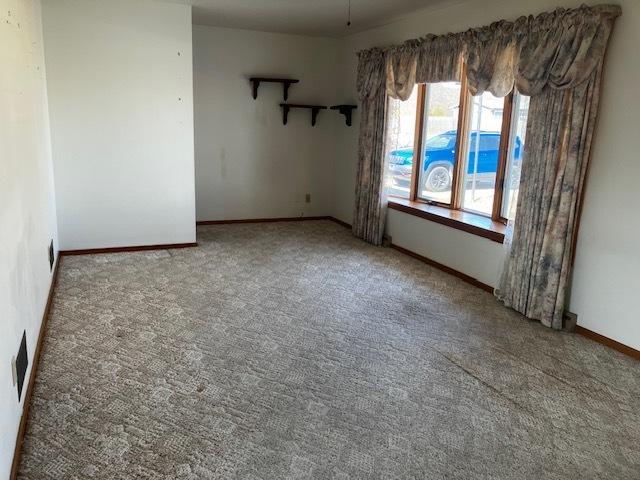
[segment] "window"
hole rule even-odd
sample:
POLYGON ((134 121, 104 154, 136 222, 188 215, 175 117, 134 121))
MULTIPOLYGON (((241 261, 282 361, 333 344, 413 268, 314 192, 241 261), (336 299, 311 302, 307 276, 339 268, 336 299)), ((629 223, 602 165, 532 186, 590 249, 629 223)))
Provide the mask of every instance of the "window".
POLYGON ((528 117, 529 101, 529 97, 515 94, 510 129, 509 144, 508 148, 506 170, 504 182, 504 189, 501 208, 501 218, 510 218, 510 213, 512 208, 514 209, 517 202, 523 154, 526 135, 526 126, 528 117))
POLYGON ((446 82, 421 86, 424 93, 422 111, 423 121, 421 138, 424 139, 418 177, 419 185, 417 196, 422 199, 449 205, 451 201, 455 160, 461 85, 459 82, 446 82))
POLYGON ((388 108, 386 157, 388 161, 386 183, 389 194, 410 200, 467 212, 505 222, 516 202, 524 147, 529 99, 515 92, 504 98, 498 98, 487 92, 473 97, 468 94, 464 82, 444 82, 435 84, 419 84, 407 102, 390 99, 388 108), (420 151, 419 161, 414 163, 415 151, 420 151))
POLYGON ((409 199, 413 166, 414 133, 415 134, 418 88, 414 88, 411 97, 406 101, 389 98, 387 109, 387 117, 385 151, 385 158, 388 159, 386 166, 385 184, 388 194, 409 199))
POLYGON ((462 196, 462 209, 491 216, 493 211, 499 160, 504 107, 505 99, 496 97, 488 92, 471 98, 470 107, 468 132, 468 140, 465 144, 465 160, 462 196))

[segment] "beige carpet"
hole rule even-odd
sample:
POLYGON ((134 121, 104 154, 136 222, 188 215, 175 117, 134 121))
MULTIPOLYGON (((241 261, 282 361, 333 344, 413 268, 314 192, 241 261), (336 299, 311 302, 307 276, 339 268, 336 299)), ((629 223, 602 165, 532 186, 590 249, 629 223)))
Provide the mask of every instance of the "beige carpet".
POLYGON ((576 335, 553 332, 500 306, 489 294, 390 249, 371 247, 352 237, 346 229, 327 221, 199 227, 197 249, 64 257, 33 399, 19 477, 37 479, 288 479, 640 479, 640 363, 576 335))

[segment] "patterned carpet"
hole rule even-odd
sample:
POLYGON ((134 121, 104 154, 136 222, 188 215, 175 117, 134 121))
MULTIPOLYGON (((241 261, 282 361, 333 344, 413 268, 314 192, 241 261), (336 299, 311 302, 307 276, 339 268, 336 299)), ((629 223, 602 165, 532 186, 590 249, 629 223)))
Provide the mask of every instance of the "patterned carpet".
POLYGON ((576 335, 553 332, 498 305, 491 295, 393 250, 368 246, 328 220, 303 222, 198 227, 199 248, 163 251, 70 257, 64 257, 32 403, 19 477, 35 479, 454 479, 639 479, 640 475, 640 363, 576 335))

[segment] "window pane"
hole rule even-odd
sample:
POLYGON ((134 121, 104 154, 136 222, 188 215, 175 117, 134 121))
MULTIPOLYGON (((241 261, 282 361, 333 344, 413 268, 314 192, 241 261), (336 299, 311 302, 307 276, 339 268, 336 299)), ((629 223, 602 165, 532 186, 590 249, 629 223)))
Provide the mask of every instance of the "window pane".
POLYGON ((427 85, 425 97, 425 112, 423 136, 424 144, 421 164, 419 171, 419 181, 418 196, 424 199, 450 204, 454 164, 456 157, 456 144, 461 87, 460 82, 443 82, 441 83, 427 85))
POLYGON ((508 155, 505 176, 505 180, 501 214, 503 218, 513 218, 513 213, 511 209, 515 209, 518 194, 522 161, 524 150, 529 104, 529 97, 518 94, 515 94, 512 118, 511 123, 508 155))
POLYGON ((388 194, 408 198, 411 185, 411 178, 413 163, 413 147, 415 130, 418 88, 414 88, 412 95, 406 102, 391 98, 388 102, 388 106, 386 130, 385 157, 387 161, 387 171, 385 177, 385 184, 388 194))
POLYGON ((470 106, 469 127, 469 136, 466 148, 463 184, 462 201, 463 209, 492 216, 496 178, 500 155, 500 145, 505 99, 496 97, 487 91, 484 94, 472 97, 470 106))

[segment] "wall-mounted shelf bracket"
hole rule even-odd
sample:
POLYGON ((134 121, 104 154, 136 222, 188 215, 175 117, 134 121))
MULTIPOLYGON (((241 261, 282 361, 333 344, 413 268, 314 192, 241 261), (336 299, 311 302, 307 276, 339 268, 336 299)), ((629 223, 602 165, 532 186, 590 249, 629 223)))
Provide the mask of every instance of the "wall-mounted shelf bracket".
POLYGON ((342 105, 336 105, 329 107, 333 110, 337 110, 341 114, 345 116, 347 126, 352 126, 352 114, 353 110, 357 109, 357 105, 340 104, 342 105))
POLYGON ((271 77, 252 77, 248 80, 250 80, 252 87, 253 99, 257 99, 259 85, 264 82, 273 83, 283 83, 283 97, 285 102, 287 101, 289 88, 291 85, 300 82, 296 79, 277 78, 271 77))
POLYGON ((315 127, 317 116, 320 110, 327 109, 327 106, 317 105, 297 104, 281 103, 280 105, 283 110, 283 125, 286 125, 288 120, 288 114, 290 109, 292 108, 311 109, 311 125, 315 127))

